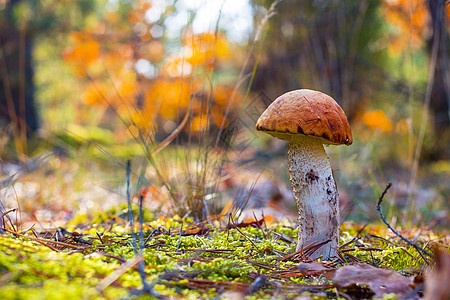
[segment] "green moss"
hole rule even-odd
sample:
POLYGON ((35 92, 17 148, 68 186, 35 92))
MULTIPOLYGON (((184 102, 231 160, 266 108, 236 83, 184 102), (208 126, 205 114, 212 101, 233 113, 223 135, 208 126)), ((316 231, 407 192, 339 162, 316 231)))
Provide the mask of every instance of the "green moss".
MULTIPOLYGON (((225 230, 209 226, 210 232, 204 236, 188 235, 180 235, 181 221, 179 217, 151 219, 144 227, 144 237, 147 246, 143 249, 144 269, 147 283, 153 286, 153 291, 162 295, 185 299, 206 299, 218 297, 228 290, 250 286, 258 274, 267 276, 266 285, 245 299, 269 299, 282 281, 285 287, 294 284, 325 284, 330 282, 323 276, 303 276, 294 270, 299 261, 280 261, 280 258, 295 251, 295 243, 288 242, 296 240, 297 230, 289 225, 275 224, 264 230, 252 227, 225 230), (281 271, 295 272, 285 277, 276 275, 271 269, 281 271), (221 282, 228 282, 224 286, 221 282), (275 279, 278 283, 273 285, 275 279)), ((129 229, 126 225, 115 224, 112 229, 100 224, 87 228, 81 232, 84 240, 93 244, 75 244, 85 250, 76 250, 54 245, 58 252, 26 238, 18 238, 11 235, 0 235, 0 295, 6 295, 6 299, 40 299, 44 298, 57 299, 79 299, 83 298, 104 299, 130 297, 135 298, 152 299, 151 295, 140 295, 139 291, 143 286, 136 266, 123 270, 122 275, 113 275, 123 267, 123 261, 131 261, 136 255, 129 229), (107 285, 102 292, 96 289, 107 276, 113 276, 115 280, 107 285)), ((345 246, 349 251, 342 253, 348 263, 355 257, 370 264, 403 271, 422 268, 424 262, 418 255, 416 250, 404 245, 397 239, 388 237, 384 228, 374 226, 360 233, 361 227, 353 224, 343 224, 340 243, 354 242, 345 246), (383 251, 368 251, 367 248, 377 248, 383 251), (359 232, 360 236, 356 243, 354 238, 359 232)), ((286 289, 281 298, 293 298, 297 295, 286 289)), ((195 224, 185 222, 182 228, 194 228, 195 224)), ((338 266, 346 263, 337 261, 338 266)), ((69 238, 66 243, 74 243, 69 238)), ((318 295, 312 292, 313 297, 318 295)))

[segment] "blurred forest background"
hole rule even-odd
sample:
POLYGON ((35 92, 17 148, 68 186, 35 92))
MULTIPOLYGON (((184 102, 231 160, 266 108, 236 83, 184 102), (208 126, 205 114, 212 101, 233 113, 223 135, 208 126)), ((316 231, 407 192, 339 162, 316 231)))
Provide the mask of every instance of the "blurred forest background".
POLYGON ((313 1, 219 0, 40 0, 0 0, 0 154, 2 161, 1 210, 20 206, 22 221, 54 222, 72 218, 75 214, 110 208, 124 202, 125 163, 132 158, 134 191, 145 196, 147 208, 155 212, 190 215, 201 219, 231 210, 236 213, 252 207, 278 219, 296 214, 285 159, 287 144, 255 131, 254 125, 261 112, 278 96, 287 91, 302 88, 316 89, 331 95, 347 113, 355 140, 351 147, 329 147, 328 151, 341 195, 341 205, 346 219, 367 222, 377 220, 376 201, 387 182, 393 181, 394 187, 387 200, 390 204, 388 216, 394 226, 397 220, 404 225, 449 226, 450 164, 450 109, 449 36, 450 4, 443 0, 317 0, 313 1))

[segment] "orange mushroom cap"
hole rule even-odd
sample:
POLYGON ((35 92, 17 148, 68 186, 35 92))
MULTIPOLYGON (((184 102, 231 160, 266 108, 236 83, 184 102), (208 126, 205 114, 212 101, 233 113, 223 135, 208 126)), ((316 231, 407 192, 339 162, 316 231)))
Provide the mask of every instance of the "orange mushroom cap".
POLYGON ((290 140, 293 134, 300 134, 322 138, 324 139, 324 144, 344 144, 349 145, 353 143, 351 129, 346 116, 342 109, 333 98, 321 92, 307 89, 301 89, 288 92, 275 99, 259 118, 256 125, 256 130, 263 131, 283 140, 290 140))

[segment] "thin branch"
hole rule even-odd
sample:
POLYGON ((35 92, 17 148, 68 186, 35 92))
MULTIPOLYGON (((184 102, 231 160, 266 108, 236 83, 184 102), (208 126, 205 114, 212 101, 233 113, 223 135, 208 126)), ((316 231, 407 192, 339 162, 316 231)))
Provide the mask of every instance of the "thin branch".
POLYGON ((182 220, 181 225, 181 227, 178 241, 176 251, 178 253, 181 242, 182 233, 183 227, 184 222, 182 220))
POLYGON ((42 244, 48 247, 49 247, 48 244, 51 244, 64 247, 69 248, 80 250, 84 250, 88 248, 89 247, 82 247, 67 243, 49 240, 41 238, 37 238, 30 236, 21 234, 15 231, 14 231, 4 228, 5 231, 14 235, 18 237, 26 238, 31 240, 42 244))
POLYGON ((131 171, 131 160, 129 159, 127 160, 126 169, 126 192, 127 196, 128 212, 128 221, 130 225, 131 229, 132 245, 135 253, 137 254, 137 250, 136 235, 134 227, 134 218, 132 210, 131 191, 130 183, 131 171))
POLYGON ((235 224, 232 217, 231 218, 231 213, 230 215, 230 219, 235 229, 240 233, 254 246, 255 250, 259 251, 258 250, 258 248, 255 243, 240 230, 235 224))
POLYGON ((385 195, 388 190, 392 185, 392 183, 388 183, 385 189, 381 195, 378 201, 376 208, 382 220, 390 230, 396 234, 399 237, 410 245, 419 250, 426 255, 433 258, 433 255, 429 252, 410 240, 406 238, 394 229, 388 222, 383 215, 381 211, 380 205, 382 202, 385 195))

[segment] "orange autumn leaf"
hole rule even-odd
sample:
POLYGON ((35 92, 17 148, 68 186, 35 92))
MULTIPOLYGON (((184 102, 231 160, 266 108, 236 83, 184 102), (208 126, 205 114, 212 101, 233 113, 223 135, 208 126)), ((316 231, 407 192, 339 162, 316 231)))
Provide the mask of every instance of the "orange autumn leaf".
POLYGON ((94 60, 99 57, 100 51, 100 46, 96 41, 92 40, 86 40, 76 45, 65 53, 65 57, 70 61, 79 62, 84 62, 88 64, 94 60))
POLYGON ((127 129, 127 133, 128 137, 133 138, 139 137, 140 134, 145 137, 152 140, 154 137, 154 133, 158 129, 158 125, 155 121, 155 118, 153 114, 147 110, 130 109, 128 106, 123 105, 118 107, 119 114, 133 120, 133 125, 130 125, 127 129))
POLYGON ((83 100, 86 104, 90 106, 93 105, 104 104, 105 102, 104 97, 108 96, 106 87, 102 84, 98 83, 90 82, 85 86, 83 96, 83 100))
MULTIPOLYGON (((232 98, 234 89, 232 88, 227 87, 223 86, 219 86, 215 88, 214 93, 214 99, 217 104, 223 107, 227 107, 229 102, 231 99, 232 98)), ((236 94, 235 97, 237 96, 236 94)))
POLYGON ((144 105, 144 109, 147 115, 154 116, 156 112, 162 117, 166 119, 174 119, 179 114, 182 109, 186 109, 188 105, 191 92, 186 81, 178 79, 177 80, 163 79, 157 79, 146 91, 144 97, 145 101, 144 105))
POLYGON ((212 121, 216 127, 220 128, 222 125, 224 128, 228 127, 229 123, 228 117, 224 122, 225 115, 224 117, 225 111, 226 110, 222 109, 217 108, 219 107, 213 106, 211 110, 211 117, 212 121))
POLYGON ((384 132, 386 132, 391 131, 393 126, 392 122, 385 114, 382 110, 376 110, 369 112, 365 112, 362 117, 363 123, 367 126, 373 129, 380 130, 384 132))
POLYGON ((229 225, 229 228, 235 228, 233 227, 241 228, 248 227, 263 228, 265 219, 263 218, 257 220, 256 221, 254 216, 250 216, 245 218, 244 219, 242 222, 229 225))
POLYGON ((220 34, 210 33, 204 33, 195 35, 189 33, 185 39, 185 46, 187 50, 186 59, 190 64, 195 65, 203 65, 208 68, 212 67, 212 65, 215 59, 224 60, 230 59, 231 55, 228 42, 224 36, 220 34))
POLYGON ((130 107, 135 105, 136 94, 138 91, 136 79, 134 72, 123 70, 120 74, 119 80, 105 82, 100 80, 96 80, 92 79, 86 83, 83 93, 83 99, 84 103, 90 106, 94 105, 111 106, 115 108, 122 105, 130 107))
POLYGON ((136 94, 137 90, 138 91, 136 79, 136 74, 132 71, 128 70, 124 70, 121 74, 118 91, 123 101, 128 104, 128 103, 133 104, 136 94))
POLYGON ((229 201, 222 210, 220 214, 218 215, 223 216, 224 216, 228 214, 232 211, 233 207, 233 202, 231 201, 229 201))
POLYGON ((86 68, 94 62, 100 57, 100 46, 98 42, 91 38, 89 34, 78 32, 72 32, 69 36, 69 40, 73 46, 64 50, 63 57, 64 61, 65 61, 73 66, 76 74, 80 75, 84 75, 86 68))
POLYGON ((195 132, 203 131, 207 128, 208 124, 208 120, 207 116, 203 114, 204 115, 195 116, 190 125, 191 130, 195 132))

